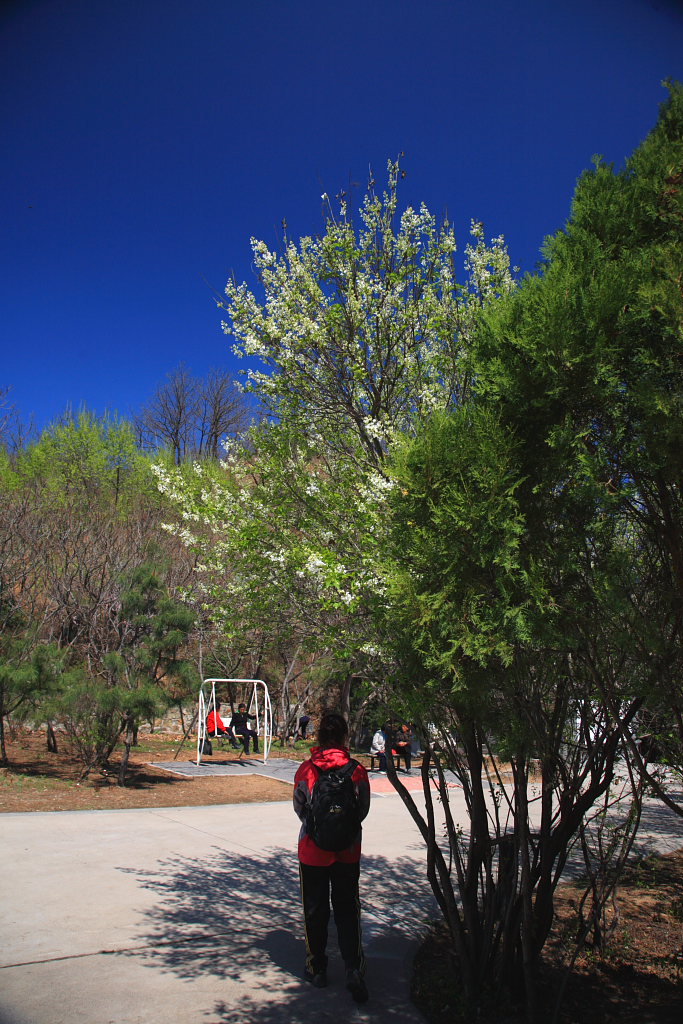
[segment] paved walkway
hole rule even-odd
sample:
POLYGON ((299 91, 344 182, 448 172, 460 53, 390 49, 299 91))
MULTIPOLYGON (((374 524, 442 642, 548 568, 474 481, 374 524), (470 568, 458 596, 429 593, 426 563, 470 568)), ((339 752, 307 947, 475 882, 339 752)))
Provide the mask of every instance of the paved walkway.
POLYGON ((13 814, 1 816, 3 867, 0 883, 0 1024, 296 1024, 376 1021, 380 1024, 420 1024, 422 1017, 409 1001, 410 965, 426 920, 436 917, 425 877, 423 845, 398 796, 375 797, 365 828, 362 885, 363 921, 371 1000, 359 1009, 345 990, 336 942, 331 942, 330 988, 320 991, 301 981, 304 951, 301 933, 296 847, 298 824, 289 802, 141 810, 13 814))
MULTIPOLYGON (((331 942, 330 988, 319 991, 300 981, 303 957, 295 848, 298 826, 289 802, 115 811, 9 814, 1 816, 3 865, 0 880, 0 1024, 310 1024, 376 1022, 380 1024, 421 1024, 423 1018, 408 1000, 412 959, 426 921, 437 917, 425 878, 423 844, 398 795, 378 792, 387 782, 375 775, 372 808, 365 826, 362 895, 370 1003, 357 1008, 345 989, 336 944, 331 942)), ((682 822, 652 801, 645 810, 638 848, 668 850, 683 845, 682 822)), ((451 802, 456 822, 467 823, 462 791, 454 788, 451 802)))
MULTIPOLYGON (((198 766, 195 761, 189 759, 164 762, 154 762, 153 766, 171 773, 188 777, 231 776, 236 777, 254 774, 293 784, 296 771, 300 767, 301 761, 285 758, 271 758, 265 763, 259 758, 242 758, 221 755, 203 760, 198 766)), ((394 794, 394 789, 385 773, 373 770, 369 775, 372 794, 394 794)), ((399 768, 399 777, 406 788, 412 792, 420 792, 422 788, 420 769, 413 769, 412 774, 408 776, 399 768)), ((454 774, 446 771, 445 776, 449 784, 454 788, 460 787, 454 774)))

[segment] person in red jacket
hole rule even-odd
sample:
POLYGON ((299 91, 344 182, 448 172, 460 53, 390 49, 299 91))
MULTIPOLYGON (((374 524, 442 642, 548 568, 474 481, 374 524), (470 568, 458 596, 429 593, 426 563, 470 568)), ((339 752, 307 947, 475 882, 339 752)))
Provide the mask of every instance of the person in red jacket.
POLYGON ((206 724, 207 735, 216 737, 227 736, 234 748, 238 746, 235 735, 231 727, 225 724, 218 711, 214 709, 207 715, 206 724))
MULTIPOLYGON (((302 823, 298 845, 298 853, 307 956, 304 977, 319 988, 327 986, 327 932, 330 913, 330 892, 340 951, 346 967, 346 986, 358 1003, 367 1001, 368 991, 364 980, 365 962, 362 945, 360 918, 359 885, 361 849, 361 828, 349 847, 338 851, 322 850, 307 833, 307 810, 310 805, 313 788, 322 770, 341 768, 351 760, 348 750, 348 727, 345 719, 337 713, 325 713, 321 719, 318 731, 319 746, 312 748, 310 758, 301 764, 296 773, 293 800, 294 808, 302 823)), ((366 769, 358 763, 351 777, 356 796, 359 817, 362 821, 368 813, 370 802, 370 787, 366 769)))

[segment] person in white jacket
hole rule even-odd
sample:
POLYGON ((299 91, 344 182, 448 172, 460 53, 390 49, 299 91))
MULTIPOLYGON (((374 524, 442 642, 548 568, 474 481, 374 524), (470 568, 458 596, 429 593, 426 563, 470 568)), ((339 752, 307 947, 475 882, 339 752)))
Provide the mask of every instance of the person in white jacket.
POLYGON ((370 753, 378 757, 380 771, 386 771, 386 756, 385 749, 386 737, 383 729, 378 728, 373 736, 371 746, 370 753))

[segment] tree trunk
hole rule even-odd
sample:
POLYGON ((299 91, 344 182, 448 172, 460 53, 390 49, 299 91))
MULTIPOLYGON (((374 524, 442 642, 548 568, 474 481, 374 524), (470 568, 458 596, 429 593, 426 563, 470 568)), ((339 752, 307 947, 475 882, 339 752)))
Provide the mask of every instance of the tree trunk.
POLYGON ((6 749, 5 736, 5 732, 4 711, 0 708, 0 765, 4 767, 8 766, 9 761, 6 749))
POLYGON ((118 785, 124 787, 125 783, 126 774, 128 766, 131 747, 134 743, 136 732, 135 724, 131 715, 126 715, 125 720, 126 732, 122 757, 118 777, 118 785))
POLYGON ((52 722, 48 721, 47 726, 47 750, 52 753, 58 753, 58 748, 57 741, 52 722))
POLYGON ((375 686, 363 701, 351 720, 349 720, 349 728, 350 742, 352 747, 358 747, 359 743, 361 730, 364 724, 365 714, 369 705, 375 700, 380 690, 380 686, 375 686))
POLYGON ((530 843, 528 797, 528 770, 526 757, 512 758, 515 795, 515 810, 516 816, 515 829, 518 846, 518 855, 520 866, 521 932, 522 970, 527 1021, 531 1024, 536 1020, 535 982, 536 952, 534 940, 533 893, 529 855, 530 843))
POLYGON ((350 715, 350 699, 352 683, 355 677, 350 674, 345 678, 341 691, 340 698, 340 713, 349 723, 350 715))

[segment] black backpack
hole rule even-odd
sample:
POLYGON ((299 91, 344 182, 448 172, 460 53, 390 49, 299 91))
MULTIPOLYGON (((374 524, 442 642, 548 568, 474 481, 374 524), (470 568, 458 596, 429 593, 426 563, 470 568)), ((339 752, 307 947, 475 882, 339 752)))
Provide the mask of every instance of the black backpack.
POLYGON ((310 802, 307 809, 306 830, 308 835, 318 847, 324 850, 336 852, 350 847, 356 839, 361 827, 361 822, 356 791, 352 781, 352 776, 359 763, 351 758, 347 764, 339 768, 318 769, 319 774, 312 790, 310 802))

